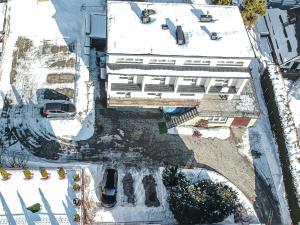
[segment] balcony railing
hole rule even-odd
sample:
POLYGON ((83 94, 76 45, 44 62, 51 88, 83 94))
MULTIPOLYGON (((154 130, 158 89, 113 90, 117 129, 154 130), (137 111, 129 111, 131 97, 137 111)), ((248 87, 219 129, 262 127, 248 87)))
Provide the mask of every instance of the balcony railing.
POLYGON ((146 84, 145 87, 144 91, 147 92, 174 92, 174 87, 173 85, 169 85, 153 84, 146 84))
POLYGON ((216 93, 221 94, 219 93, 226 94, 236 94, 237 92, 235 87, 233 86, 226 87, 220 86, 211 86, 208 92, 211 93, 216 93))
POLYGON ((111 86, 111 90, 114 91, 140 91, 142 90, 141 85, 142 84, 136 84, 120 83, 112 83, 111 86))
POLYGON ((150 64, 152 65, 142 64, 127 64, 123 63, 121 64, 112 63, 108 64, 108 67, 113 70, 126 69, 135 69, 150 70, 157 69, 166 70, 195 71, 199 71, 220 72, 249 72, 249 68, 245 67, 216 66, 200 66, 202 65, 197 66, 193 66, 167 65, 162 64, 158 65, 156 65, 150 64))
POLYGON ((205 87, 201 85, 202 86, 198 85, 197 86, 195 85, 179 85, 177 91, 179 93, 204 93, 205 91, 205 87))

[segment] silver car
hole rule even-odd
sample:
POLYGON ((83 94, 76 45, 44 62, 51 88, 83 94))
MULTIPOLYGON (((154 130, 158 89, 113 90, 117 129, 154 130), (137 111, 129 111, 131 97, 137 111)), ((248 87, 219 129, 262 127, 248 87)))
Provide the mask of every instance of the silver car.
POLYGON ((42 109, 41 110, 41 115, 48 118, 56 118, 67 119, 71 119, 75 117, 76 113, 76 108, 74 104, 70 103, 60 103, 54 102, 56 103, 46 103, 42 109))

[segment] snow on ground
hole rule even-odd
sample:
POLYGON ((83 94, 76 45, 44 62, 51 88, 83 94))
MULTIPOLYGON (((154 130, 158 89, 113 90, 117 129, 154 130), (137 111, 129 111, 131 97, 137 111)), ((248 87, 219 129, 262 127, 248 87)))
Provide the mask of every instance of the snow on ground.
POLYGON ((203 138, 216 138, 224 140, 230 137, 230 129, 225 127, 221 128, 205 128, 187 127, 176 127, 168 129, 168 133, 171 134, 190 135, 190 136, 194 134, 195 131, 198 132, 196 131, 200 132, 200 137, 203 138))
MULTIPOLYGON (((298 137, 300 138, 299 134, 300 134, 300 95, 300 79, 298 79, 298 80, 294 82, 290 82, 287 86, 289 90, 288 91, 289 97, 288 95, 289 102, 289 106, 292 113, 293 119, 294 117, 295 126, 297 127, 298 131, 298 137)), ((286 80, 285 83, 287 83, 286 80)))
MULTIPOLYGON (((13 0, 8 3, 10 13, 9 26, 9 37, 6 44, 4 53, 1 83, 1 88, 4 93, 10 90, 10 75, 13 63, 13 53, 18 37, 26 37, 32 41, 35 48, 25 56, 29 58, 26 64, 18 67, 17 82, 14 86, 13 95, 20 94, 24 105, 38 102, 37 89, 48 88, 72 88, 75 92, 74 102, 78 111, 76 119, 67 121, 68 125, 66 125, 66 121, 48 120, 51 129, 45 131, 57 136, 69 139, 78 140, 87 139, 93 134, 94 116, 94 103, 93 99, 94 93, 94 89, 92 84, 89 80, 88 60, 86 58, 83 46, 85 38, 84 27, 84 18, 85 14, 89 9, 86 4, 99 5, 99 11, 102 2, 99 0, 82 0, 80 1, 74 0, 66 2, 57 0, 42 2, 38 2, 35 0, 29 0, 25 2, 21 0, 13 0), (76 62, 75 68, 59 68, 60 72, 70 72, 74 73, 76 78, 74 84, 45 84, 45 74, 56 71, 53 68, 49 69, 45 63, 48 56, 41 56, 36 48, 40 48, 43 41, 49 41, 58 45, 65 45, 73 43, 75 48, 75 52, 65 56, 66 59, 75 58, 76 62)), ((38 107, 33 107, 31 113, 28 108, 23 110, 34 115, 38 107)), ((34 126, 46 126, 35 123, 34 126)))
MULTIPOLYGON (((91 166, 84 169, 85 176, 88 184, 85 190, 85 195, 86 201, 93 202, 89 215, 93 215, 94 222, 154 222, 162 224, 176 224, 167 202, 167 193, 162 181, 162 174, 163 168, 156 170, 149 170, 145 168, 140 170, 134 168, 118 169, 118 184, 117 205, 111 209, 107 209, 100 206, 99 197, 99 186, 101 183, 105 168, 102 166, 91 166), (143 176, 152 174, 155 179, 157 186, 156 185, 157 196, 160 202, 160 207, 147 207, 145 204, 145 191, 142 182, 143 176), (134 192, 136 201, 135 204, 127 203, 127 199, 124 195, 122 181, 124 174, 130 172, 134 180, 134 192)), ((240 201, 243 205, 245 207, 248 220, 255 224, 255 223, 259 223, 253 207, 248 199, 233 185, 227 179, 216 173, 205 169, 191 169, 189 170, 185 169, 183 171, 191 181, 197 181, 203 179, 211 179, 214 181, 222 182, 228 185, 238 192, 238 196, 240 201)), ((228 217, 222 224, 234 224, 233 217, 228 217)))
POLYGON ((260 36, 259 32, 266 31, 266 24, 263 17, 259 16, 257 25, 255 26, 253 30, 248 30, 249 37, 253 47, 257 60, 255 60, 251 66, 251 72, 256 93, 260 107, 261 113, 260 118, 253 127, 249 129, 249 135, 255 145, 253 146, 240 146, 240 153, 246 155, 251 158, 253 157, 251 151, 252 150, 260 151, 261 155, 259 160, 265 158, 267 163, 262 162, 257 162, 258 159, 254 160, 255 166, 261 175, 269 180, 269 182, 275 189, 276 196, 279 202, 279 206, 282 220, 284 224, 291 224, 290 214, 288 210, 288 203, 287 203, 280 162, 278 152, 278 148, 271 129, 268 116, 268 112, 265 103, 260 82, 260 78, 265 68, 267 63, 272 63, 273 61, 271 54, 271 49, 267 39, 260 36), (270 174, 266 172, 270 170, 270 174), (257 138, 257 141, 253 140, 257 138))
POLYGON ((47 169, 51 174, 49 180, 42 180, 39 170, 31 170, 35 174, 31 180, 25 180, 24 177, 23 172, 19 170, 13 170, 7 171, 12 174, 10 179, 6 181, 0 180, 0 224, 38 224, 43 225, 74 224, 78 224, 73 221, 75 213, 81 214, 80 208, 74 207, 72 202, 75 197, 81 198, 80 193, 75 193, 72 188, 73 184, 73 175, 80 172, 80 170, 67 170, 67 178, 63 179, 59 179, 57 171, 52 169, 47 169), (41 203, 41 210, 37 213, 32 213, 26 208, 36 203, 41 203))

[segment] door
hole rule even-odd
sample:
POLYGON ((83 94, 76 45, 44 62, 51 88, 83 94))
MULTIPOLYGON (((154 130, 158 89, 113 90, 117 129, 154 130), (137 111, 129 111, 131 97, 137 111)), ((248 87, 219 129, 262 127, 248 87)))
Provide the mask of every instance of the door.
POLYGON ((249 123, 251 119, 249 118, 241 117, 243 118, 235 118, 232 123, 231 126, 248 126, 249 123))

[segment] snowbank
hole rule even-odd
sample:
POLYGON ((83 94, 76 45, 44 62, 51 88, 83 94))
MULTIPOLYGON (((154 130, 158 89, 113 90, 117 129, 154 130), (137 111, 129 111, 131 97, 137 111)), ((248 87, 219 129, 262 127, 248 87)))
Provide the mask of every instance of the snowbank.
POLYGON ((295 188, 297 193, 298 203, 300 206, 300 165, 299 161, 300 157, 300 150, 298 136, 297 131, 292 115, 291 111, 289 107, 289 101, 285 84, 283 79, 279 71, 278 66, 274 65, 269 65, 268 68, 272 82, 275 94, 275 98, 281 119, 281 122, 284 132, 286 147, 287 148, 291 166, 291 171, 295 188))
POLYGON ((203 138, 217 138, 223 140, 224 140, 230 137, 230 129, 228 128, 204 128, 186 127, 176 127, 168 129, 168 133, 171 134, 189 135, 193 135, 195 131, 198 132, 196 131, 200 132, 200 136, 203 138))

